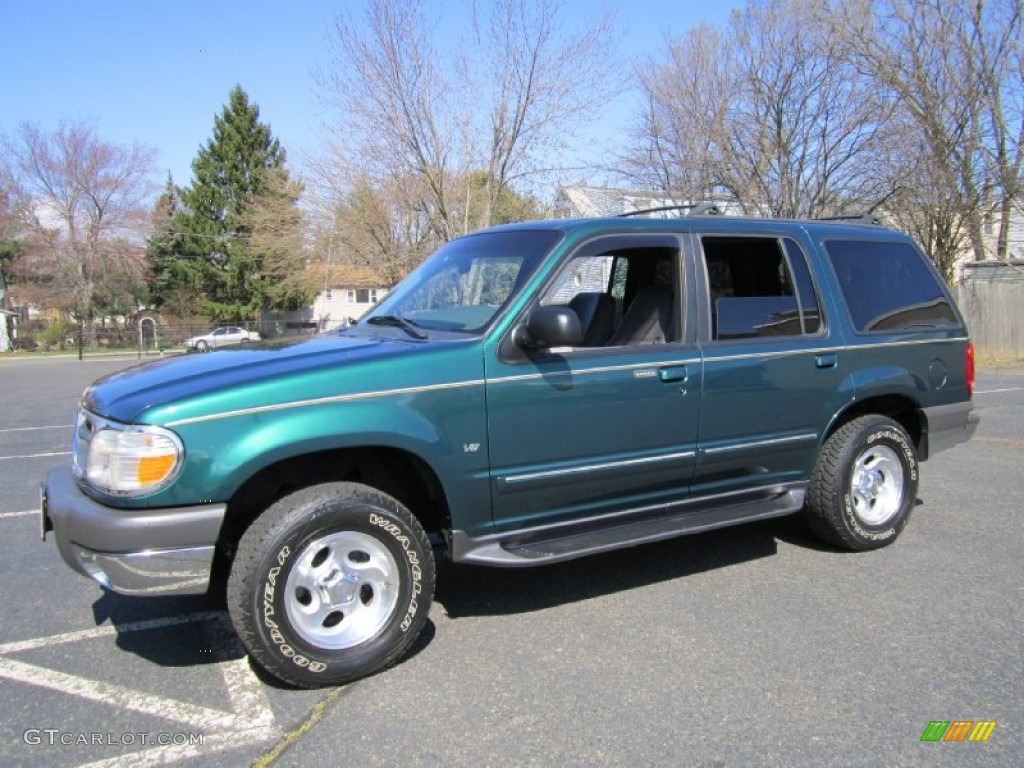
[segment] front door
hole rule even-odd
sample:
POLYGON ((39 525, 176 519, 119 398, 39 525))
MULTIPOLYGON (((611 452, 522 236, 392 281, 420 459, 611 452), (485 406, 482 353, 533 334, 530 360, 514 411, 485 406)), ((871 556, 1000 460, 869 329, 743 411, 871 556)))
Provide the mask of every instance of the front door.
POLYGON ((542 292, 538 304, 571 306, 581 318, 584 342, 571 348, 524 354, 517 348, 510 354, 508 340, 486 351, 486 376, 493 513, 497 532, 645 509, 655 510, 685 499, 695 463, 700 402, 701 366, 698 346, 688 339, 684 297, 693 279, 684 276, 677 237, 632 235, 600 238, 577 249, 542 292))

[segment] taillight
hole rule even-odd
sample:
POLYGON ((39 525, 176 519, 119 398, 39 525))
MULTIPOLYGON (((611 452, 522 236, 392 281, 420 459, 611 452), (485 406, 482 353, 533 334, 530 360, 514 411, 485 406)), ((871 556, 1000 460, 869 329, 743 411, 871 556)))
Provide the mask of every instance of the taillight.
POLYGON ((966 349, 965 373, 967 392, 969 397, 973 396, 975 376, 975 353, 973 343, 968 341, 966 349))

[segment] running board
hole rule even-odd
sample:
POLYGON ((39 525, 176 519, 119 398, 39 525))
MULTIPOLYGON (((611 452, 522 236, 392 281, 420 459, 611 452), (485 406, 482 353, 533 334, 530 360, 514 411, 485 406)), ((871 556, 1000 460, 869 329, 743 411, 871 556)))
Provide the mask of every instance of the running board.
POLYGON ((572 523, 475 538, 459 530, 449 531, 449 555, 454 562, 494 566, 519 567, 558 562, 625 547, 638 545, 748 522, 787 515, 798 511, 804 506, 805 486, 801 483, 798 487, 776 488, 730 496, 684 502, 675 505, 635 510, 609 518, 595 517, 572 523))

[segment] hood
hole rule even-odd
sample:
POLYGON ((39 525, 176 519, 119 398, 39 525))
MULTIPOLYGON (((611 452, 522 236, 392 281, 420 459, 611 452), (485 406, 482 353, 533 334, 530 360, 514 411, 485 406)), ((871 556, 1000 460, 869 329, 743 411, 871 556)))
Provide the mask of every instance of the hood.
POLYGON ((125 423, 158 423, 162 419, 200 415, 205 411, 228 410, 332 395, 357 385, 353 370, 365 370, 361 363, 415 354, 430 346, 378 339, 356 338, 332 335, 298 342, 227 348, 204 354, 190 354, 141 365, 103 378, 86 390, 82 403, 89 411, 125 423))

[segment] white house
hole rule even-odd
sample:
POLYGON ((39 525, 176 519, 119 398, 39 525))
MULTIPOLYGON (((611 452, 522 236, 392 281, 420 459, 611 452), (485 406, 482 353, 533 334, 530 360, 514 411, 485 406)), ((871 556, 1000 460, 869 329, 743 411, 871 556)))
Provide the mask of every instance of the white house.
POLYGON ((319 293, 313 302, 313 317, 320 331, 330 330, 349 324, 362 316, 388 292, 387 288, 347 287, 333 287, 319 293))
POLYGON ((358 319, 387 294, 389 289, 383 286, 375 273, 367 269, 341 268, 325 280, 326 288, 315 297, 312 309, 312 318, 319 331, 326 331, 347 325, 358 319))

